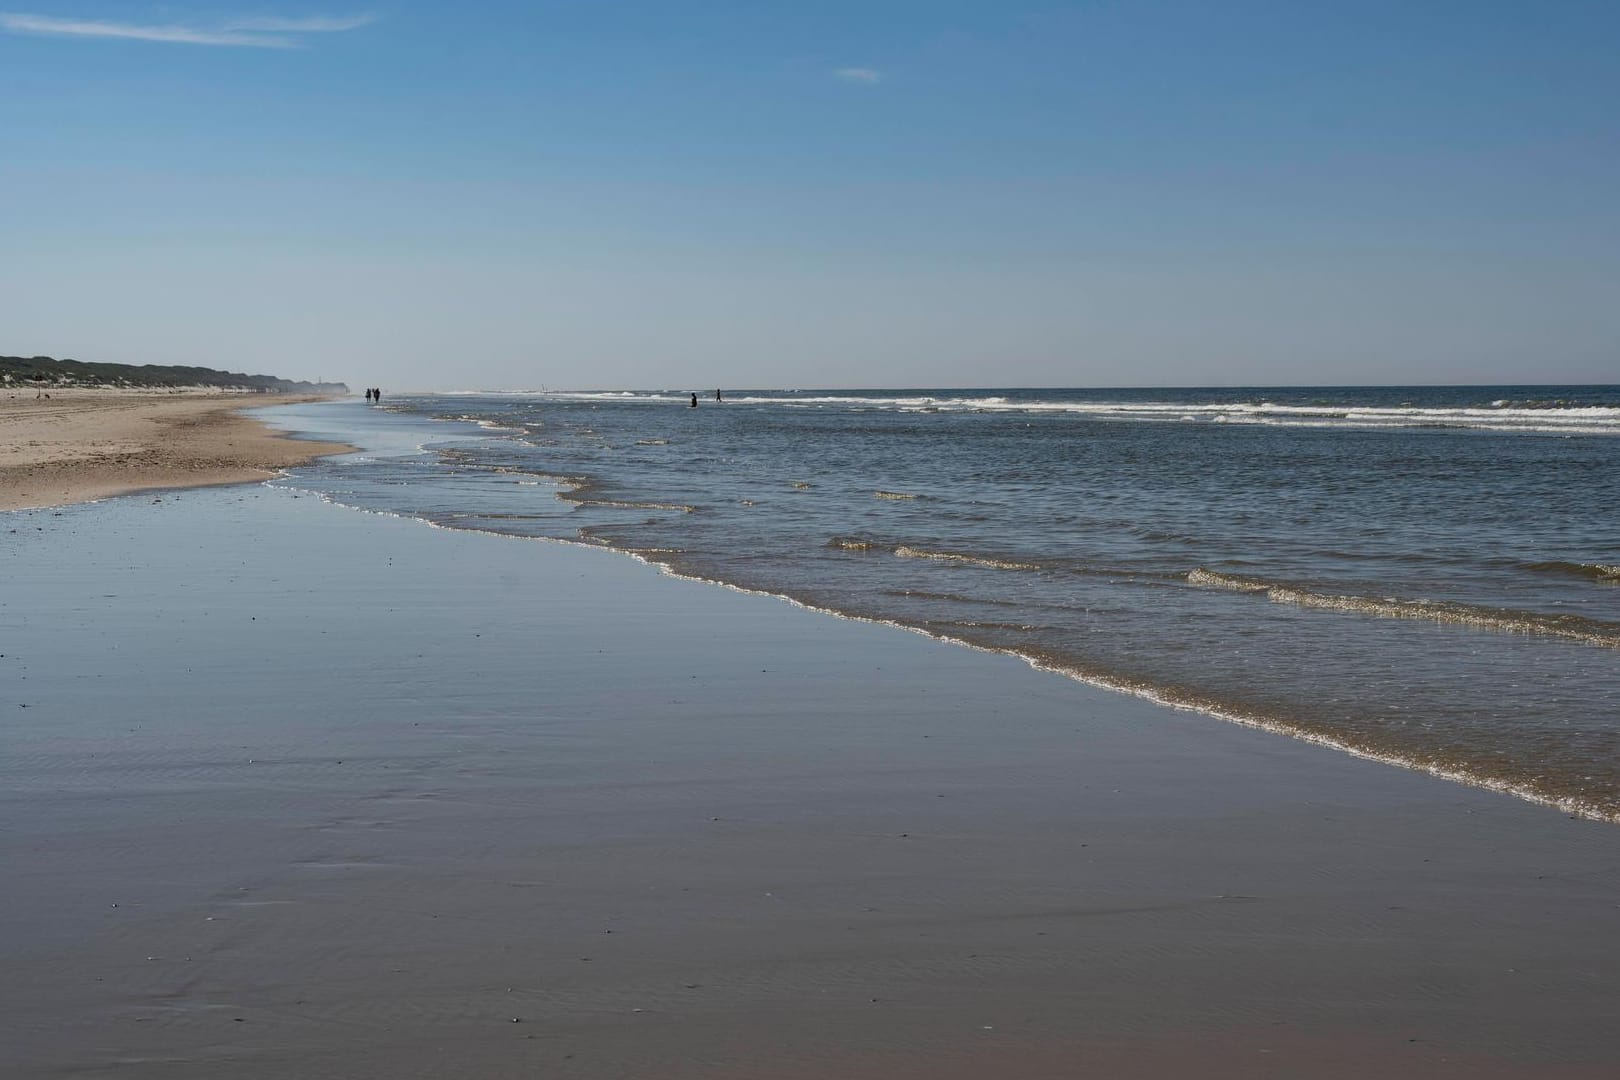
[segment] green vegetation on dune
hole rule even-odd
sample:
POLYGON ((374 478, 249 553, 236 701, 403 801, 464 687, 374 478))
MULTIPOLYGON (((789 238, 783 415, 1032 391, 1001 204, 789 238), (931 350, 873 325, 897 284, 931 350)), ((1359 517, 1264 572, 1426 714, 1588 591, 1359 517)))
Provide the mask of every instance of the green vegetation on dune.
POLYGON ((133 365, 35 357, 0 356, 0 386, 142 388, 202 387, 248 390, 270 393, 348 393, 347 384, 290 380, 268 375, 251 375, 193 366, 159 365, 133 365))

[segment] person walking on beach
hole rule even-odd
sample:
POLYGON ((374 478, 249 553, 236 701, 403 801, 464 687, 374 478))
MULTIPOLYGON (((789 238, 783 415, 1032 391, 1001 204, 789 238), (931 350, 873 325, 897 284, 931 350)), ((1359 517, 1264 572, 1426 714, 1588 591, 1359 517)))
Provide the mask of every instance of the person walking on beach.
POLYGON ((714 399, 717 403, 722 401, 722 394, 721 390, 717 388, 714 393, 714 399))
POLYGON ((691 394, 690 405, 689 407, 694 408, 698 407, 698 399, 695 392, 691 394))

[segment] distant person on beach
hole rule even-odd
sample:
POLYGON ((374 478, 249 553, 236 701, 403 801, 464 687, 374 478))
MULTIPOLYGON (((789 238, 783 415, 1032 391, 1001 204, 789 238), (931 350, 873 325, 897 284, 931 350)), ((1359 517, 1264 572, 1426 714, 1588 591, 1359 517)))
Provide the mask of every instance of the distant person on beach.
POLYGON ((720 389, 716 389, 714 395, 714 399, 717 403, 722 401, 722 393, 720 389))
POLYGON ((690 405, 691 408, 695 408, 698 407, 698 400, 697 396, 694 391, 691 396, 690 405))

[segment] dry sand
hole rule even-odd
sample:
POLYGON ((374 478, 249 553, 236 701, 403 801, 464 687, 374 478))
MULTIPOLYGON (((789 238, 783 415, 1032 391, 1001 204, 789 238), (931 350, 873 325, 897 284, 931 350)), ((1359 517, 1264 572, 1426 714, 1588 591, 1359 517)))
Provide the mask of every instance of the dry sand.
POLYGON ((0 516, 0 864, 6 867, 5 919, 0 921, 0 1072, 9 1077, 211 1078, 408 1077, 785 1080, 1152 1078, 1605 1078, 1620 1074, 1620 866, 1616 828, 1033 672, 1019 662, 656 574, 618 555, 422 527, 264 488, 223 489, 0 516))
POLYGON ((239 411, 245 408, 320 399, 199 390, 177 391, 121 391, 86 389, 51 389, 49 398, 38 397, 34 389, 0 390, 0 510, 83 502, 143 490, 204 486, 266 479, 280 469, 353 448, 341 445, 291 439, 239 411))

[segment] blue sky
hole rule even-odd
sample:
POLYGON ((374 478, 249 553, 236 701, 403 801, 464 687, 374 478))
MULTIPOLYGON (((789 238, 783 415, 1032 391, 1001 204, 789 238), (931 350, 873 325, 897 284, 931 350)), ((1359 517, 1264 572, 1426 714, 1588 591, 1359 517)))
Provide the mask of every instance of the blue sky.
POLYGON ((774 2, 378 3, 346 7, 0 0, 0 352, 204 364, 396 387, 1267 384, 1620 380, 1620 63, 1620 7, 1612 3, 1186 3, 774 2))

